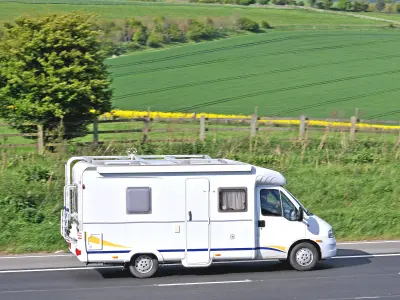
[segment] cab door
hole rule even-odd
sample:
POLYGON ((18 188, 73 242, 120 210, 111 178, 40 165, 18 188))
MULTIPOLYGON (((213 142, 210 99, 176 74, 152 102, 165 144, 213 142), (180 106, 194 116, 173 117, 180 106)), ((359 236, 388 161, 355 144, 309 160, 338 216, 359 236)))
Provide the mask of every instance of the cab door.
POLYGON ((280 187, 259 187, 257 190, 257 206, 256 206, 258 218, 258 233, 257 237, 258 247, 257 257, 261 259, 278 258, 286 258, 290 247, 295 241, 305 238, 306 232, 306 225, 301 221, 296 221, 296 216, 299 212, 297 203, 292 202, 289 195, 280 187))

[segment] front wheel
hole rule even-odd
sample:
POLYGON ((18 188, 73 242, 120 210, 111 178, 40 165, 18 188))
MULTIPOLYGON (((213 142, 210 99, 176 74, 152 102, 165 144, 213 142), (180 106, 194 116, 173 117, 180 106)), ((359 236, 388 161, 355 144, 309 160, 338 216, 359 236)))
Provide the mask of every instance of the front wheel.
POLYGON ((293 268, 299 271, 308 271, 313 269, 316 265, 318 261, 318 252, 315 246, 309 243, 300 243, 293 248, 290 254, 290 259, 289 257, 290 264, 293 268))
POLYGON ((137 278, 148 278, 153 276, 157 271, 159 267, 158 260, 154 256, 147 254, 140 254, 132 258, 130 265, 129 264, 129 269, 132 275, 137 278))

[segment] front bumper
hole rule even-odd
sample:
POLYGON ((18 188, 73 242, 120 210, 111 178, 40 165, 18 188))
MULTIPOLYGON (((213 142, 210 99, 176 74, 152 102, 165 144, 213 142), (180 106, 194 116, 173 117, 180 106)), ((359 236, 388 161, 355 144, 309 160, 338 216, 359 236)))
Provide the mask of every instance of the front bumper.
POLYGON ((319 243, 321 250, 321 259, 329 259, 337 255, 336 239, 334 238, 327 238, 322 240, 322 243, 319 243))

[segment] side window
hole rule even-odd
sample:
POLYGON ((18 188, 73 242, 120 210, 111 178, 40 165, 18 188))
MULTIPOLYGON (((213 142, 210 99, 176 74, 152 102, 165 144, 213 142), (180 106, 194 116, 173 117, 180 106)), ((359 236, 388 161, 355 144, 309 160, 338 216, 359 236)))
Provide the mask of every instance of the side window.
POLYGON ((269 189, 264 189, 260 191, 260 198, 261 212, 263 216, 282 216, 282 210, 279 192, 279 190, 269 189))
POLYGON ((151 189, 148 187, 128 187, 126 191, 126 214, 150 214, 152 209, 151 204, 151 189))
POLYGON ((219 194, 219 211, 222 212, 242 212, 247 211, 247 193, 246 189, 240 188, 232 188, 228 189, 220 189, 219 194))

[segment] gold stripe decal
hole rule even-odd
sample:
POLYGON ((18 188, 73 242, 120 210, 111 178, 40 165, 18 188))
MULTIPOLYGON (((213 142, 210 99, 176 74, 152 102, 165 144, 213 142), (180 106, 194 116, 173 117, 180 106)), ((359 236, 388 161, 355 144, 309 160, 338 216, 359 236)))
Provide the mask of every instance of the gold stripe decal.
MULTIPOLYGON (((103 240, 103 246, 115 247, 118 248, 130 248, 125 246, 124 246, 117 244, 116 244, 103 240)), ((100 244, 100 239, 94 236, 90 236, 87 241, 93 244, 100 244)))
POLYGON ((283 251, 285 252, 286 250, 286 248, 282 246, 269 246, 267 247, 271 248, 283 251))

